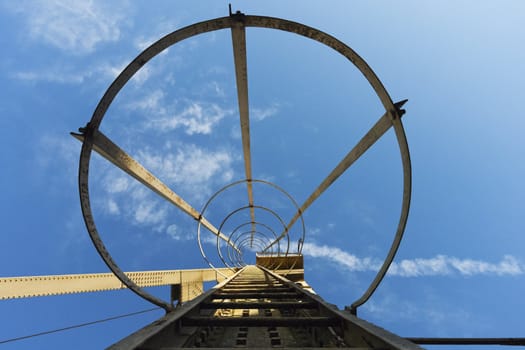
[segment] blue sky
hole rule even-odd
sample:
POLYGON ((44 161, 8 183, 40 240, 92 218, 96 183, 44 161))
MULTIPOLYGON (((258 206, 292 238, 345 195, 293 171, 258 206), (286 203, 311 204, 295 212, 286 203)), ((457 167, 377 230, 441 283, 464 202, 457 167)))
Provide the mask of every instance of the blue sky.
MULTIPOLYGON (((525 101, 524 3, 517 1, 363 2, 232 2, 233 9, 249 14, 279 17, 298 21, 332 34, 356 50, 372 67, 395 101, 409 98, 403 118, 412 158, 413 178, 412 206, 404 239, 390 273, 370 301, 358 311, 362 317, 403 336, 494 337, 524 336, 521 315, 525 310, 524 201, 525 196, 524 117, 520 102, 525 101)), ((0 206, 2 218, 0 277, 108 271, 91 244, 81 216, 76 182, 80 144, 68 134, 86 124, 107 86, 140 51, 165 34, 195 22, 227 15, 228 1, 182 2, 93 2, 40 1, 0 2, 0 22, 3 57, 0 63, 2 96, 0 124, 2 173, 0 206)), ((222 31, 197 37, 174 46, 148 63, 118 96, 102 123, 101 130, 144 164, 198 210, 219 187, 244 177, 230 31, 222 31)), ((318 44, 291 34, 259 29, 247 29, 247 41, 254 177, 275 182, 302 203, 334 166, 383 113, 379 101, 357 70, 341 57, 318 44)), ((307 280, 321 296, 340 307, 351 304, 366 289, 392 241, 401 204, 402 176, 400 157, 393 132, 389 132, 305 212, 306 240, 304 249, 307 280)), ((195 242, 196 222, 149 192, 98 157, 93 157, 90 182, 95 219, 105 243, 124 271, 206 267, 195 242)), ((1 301, 0 340, 149 308, 149 304, 127 291, 1 301)), ((0 346, 6 349, 41 348, 96 348, 105 347, 160 316, 160 312, 0 346)), ((210 208, 210 221, 219 223, 226 210, 246 201, 245 191, 235 189, 210 208)), ((256 186, 255 201, 278 209, 288 219, 293 210, 280 194, 256 186)), ((166 287, 152 292, 167 299, 169 292, 166 287)))

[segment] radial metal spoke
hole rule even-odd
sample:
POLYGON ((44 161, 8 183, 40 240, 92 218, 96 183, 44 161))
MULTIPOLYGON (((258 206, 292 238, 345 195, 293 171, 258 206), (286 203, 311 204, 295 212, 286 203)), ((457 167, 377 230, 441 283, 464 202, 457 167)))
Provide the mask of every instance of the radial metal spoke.
POLYGON ((236 79, 239 110, 245 168, 245 173, 247 181, 247 188, 252 230, 251 237, 250 246, 253 246, 253 237, 255 230, 255 215, 253 193, 251 161, 250 140, 249 111, 248 92, 247 71, 246 46, 245 27, 242 20, 236 20, 231 27, 234 58, 236 79))
POLYGON ((311 194, 294 215, 284 231, 279 237, 268 245, 264 250, 265 251, 275 244, 284 237, 299 218, 314 201, 331 185, 358 159, 392 126, 391 113, 386 112, 343 159, 311 194))
MULTIPOLYGON (((205 218, 200 215, 200 213, 173 191, 159 179, 146 169, 137 161, 129 155, 98 130, 93 130, 93 149, 102 156, 156 193, 167 200, 198 221, 215 235, 218 236, 232 246, 235 250, 239 250, 233 243, 205 218)), ((83 143, 85 137, 83 134, 71 133, 71 135, 83 143)))

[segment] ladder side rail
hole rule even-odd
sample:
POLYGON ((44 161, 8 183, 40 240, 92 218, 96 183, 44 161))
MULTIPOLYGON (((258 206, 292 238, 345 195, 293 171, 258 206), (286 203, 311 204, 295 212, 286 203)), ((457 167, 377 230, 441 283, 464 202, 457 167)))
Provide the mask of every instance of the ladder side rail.
POLYGON ((240 274, 244 269, 244 267, 211 289, 192 300, 179 306, 172 311, 168 312, 165 316, 153 322, 147 326, 133 333, 132 334, 107 348, 109 350, 134 349, 140 346, 178 321, 190 312, 197 309, 202 302, 206 300, 229 282, 240 274))
POLYGON ((317 303, 325 313, 330 314, 339 318, 343 324, 344 338, 345 342, 354 346, 358 346, 378 348, 413 350, 421 350, 422 348, 406 339, 392 333, 369 322, 363 320, 352 314, 347 311, 341 311, 335 306, 328 303, 319 296, 300 287, 295 283, 263 267, 257 266, 261 269, 296 291, 303 294, 309 299, 317 303))

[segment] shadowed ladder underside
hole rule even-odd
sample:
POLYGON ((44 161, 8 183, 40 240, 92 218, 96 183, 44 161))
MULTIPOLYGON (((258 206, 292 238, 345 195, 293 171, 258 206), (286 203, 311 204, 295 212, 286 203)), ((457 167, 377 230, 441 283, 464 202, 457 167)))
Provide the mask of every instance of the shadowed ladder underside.
POLYGON ((366 322, 347 312, 340 310, 319 298, 303 280, 293 282, 260 266, 248 265, 224 282, 202 295, 171 312, 161 319, 115 344, 109 349, 167 349, 201 347, 212 348, 310 348, 333 347, 357 349, 420 349, 417 345, 366 322))

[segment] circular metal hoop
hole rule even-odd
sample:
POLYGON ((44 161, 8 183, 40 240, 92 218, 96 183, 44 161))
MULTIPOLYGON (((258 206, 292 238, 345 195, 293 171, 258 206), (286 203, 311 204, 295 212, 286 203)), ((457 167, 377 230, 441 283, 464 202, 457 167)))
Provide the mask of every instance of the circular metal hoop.
MULTIPOLYGON (((223 187, 214 193, 208 200, 199 214, 204 217, 205 212, 217 197, 233 187, 246 183, 257 183, 269 186, 275 189, 285 196, 292 204, 295 210, 299 211, 300 209, 298 204, 295 200, 289 193, 279 186, 269 181, 257 179, 253 179, 249 180, 239 180, 231 183, 223 187)), ((283 234, 275 239, 277 243, 277 252, 280 252, 280 241, 285 237, 287 241, 284 256, 288 255, 290 247, 290 242, 288 233, 286 229, 286 225, 279 214, 269 208, 262 206, 252 206, 254 207, 268 212, 278 219, 283 227, 283 234)), ((210 261, 204 251, 201 236, 201 230, 202 222, 198 221, 197 238, 201 254, 210 267, 220 274, 223 275, 210 261)), ((233 211, 226 215, 219 227, 219 232, 222 232, 222 228, 227 220, 233 215, 242 210, 250 209, 252 207, 244 206, 233 211)), ((218 235, 216 245, 219 258, 226 267, 233 268, 225 261, 219 246, 220 242, 218 235)), ((306 234, 306 229, 303 217, 304 216, 300 215, 301 227, 301 236, 300 240, 304 242, 306 234)), ((297 253, 301 253, 302 246, 299 246, 297 253)), ((238 226, 232 233, 233 234, 237 230, 238 226)), ((227 247, 228 253, 231 247, 227 247)), ((251 222, 240 225, 251 224, 251 222)))
POLYGON ((352 304, 353 309, 365 302, 375 290, 386 273, 396 253, 402 238, 408 215, 410 203, 411 185, 411 168, 408 147, 399 112, 382 84, 370 67, 356 52, 342 42, 330 35, 318 30, 299 23, 277 18, 236 14, 231 16, 214 19, 194 24, 175 31, 162 38, 140 53, 120 74, 109 87, 98 104, 90 121, 85 128, 83 141, 79 164, 79 191, 82 211, 87 230, 96 249, 106 264, 122 283, 138 295, 168 311, 172 309, 173 305, 157 298, 143 290, 128 277, 124 273, 112 258, 101 239, 96 226, 91 209, 88 180, 90 159, 94 141, 94 132, 98 130, 106 112, 114 99, 127 82, 151 59, 169 47, 188 38, 204 33, 230 28, 241 24, 246 27, 257 27, 281 30, 297 34, 319 42, 333 49, 348 59, 365 77, 377 95, 390 119, 397 138, 403 165, 403 196, 402 207, 396 232, 388 254, 383 264, 369 288, 361 298, 352 304))
MULTIPOLYGON (((269 213, 280 222, 280 223, 285 231, 286 227, 285 223, 279 214, 273 210, 262 206, 254 205, 253 207, 256 209, 260 209, 269 213)), ((230 213, 224 218, 219 227, 219 232, 222 232, 222 228, 231 217, 236 214, 240 212, 252 208, 249 206, 245 206, 236 209, 230 213)), ((231 268, 226 262, 220 250, 220 241, 218 236, 217 238, 217 249, 219 256, 221 260, 225 266, 231 268)), ((289 252, 290 244, 288 235, 287 237, 287 242, 285 254, 286 256, 289 252)))
MULTIPOLYGON (((240 229, 244 227, 252 224, 252 222, 251 221, 240 224, 232 230, 229 238, 231 241, 234 236, 238 238, 233 239, 234 245, 238 247, 237 242, 240 236, 245 234, 245 232, 239 234, 237 233, 240 229)), ((277 235, 275 231, 268 225, 264 224, 265 223, 254 221, 255 227, 259 226, 267 230, 272 234, 274 239, 277 239, 277 235)), ((228 258, 233 262, 235 258, 242 254, 238 252, 234 249, 230 249, 229 250, 230 246, 228 246, 228 258)), ((269 244, 272 241, 267 237, 265 232, 260 231, 256 231, 257 234, 268 241, 269 244)), ((244 265, 242 261, 238 261, 236 266, 240 267, 244 265)), ((278 242, 277 251, 280 251, 280 246, 278 242)), ((273 254, 273 249, 269 255, 272 256, 273 254)), ((248 232, 252 231, 245 231, 248 232)))

